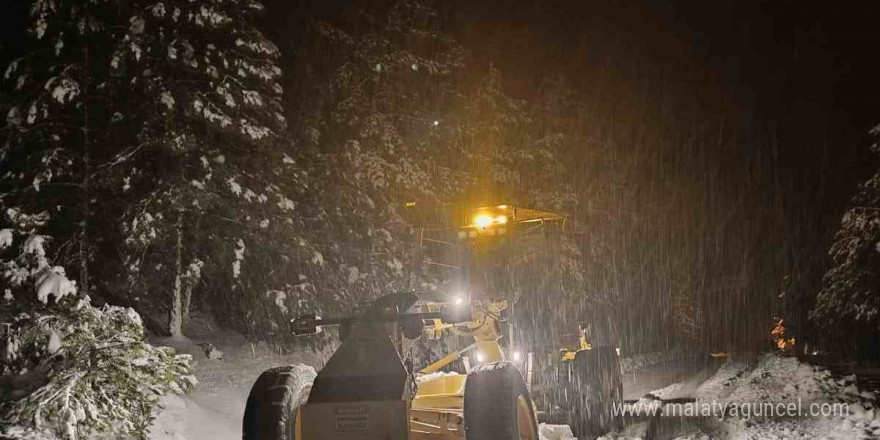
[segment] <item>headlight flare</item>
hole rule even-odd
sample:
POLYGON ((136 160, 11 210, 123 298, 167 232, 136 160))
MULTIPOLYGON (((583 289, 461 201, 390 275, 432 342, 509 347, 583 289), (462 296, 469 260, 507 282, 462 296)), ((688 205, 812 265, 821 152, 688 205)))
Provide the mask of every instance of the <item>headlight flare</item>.
POLYGON ((493 224, 493 219, 491 216, 484 214, 479 214, 474 219, 474 225, 480 228, 485 228, 493 224))

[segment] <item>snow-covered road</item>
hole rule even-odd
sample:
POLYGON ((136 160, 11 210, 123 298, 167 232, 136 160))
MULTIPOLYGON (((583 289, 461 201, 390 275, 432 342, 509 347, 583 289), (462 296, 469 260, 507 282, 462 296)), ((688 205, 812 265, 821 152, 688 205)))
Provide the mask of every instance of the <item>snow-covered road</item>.
MULTIPOLYGON (((151 432, 151 440, 237 440, 241 438, 241 420, 250 387, 262 371, 274 366, 301 362, 318 367, 321 362, 320 355, 279 355, 264 345, 253 345, 238 334, 217 335, 212 333, 201 336, 211 340, 225 355, 223 360, 207 359, 201 348, 197 345, 198 337, 188 340, 164 340, 156 342, 193 354, 197 361, 196 372, 200 384, 194 392, 186 396, 167 396, 162 400, 166 410, 160 413, 151 432)), ((717 365, 708 365, 704 359, 690 355, 675 354, 661 359, 640 359, 628 368, 624 377, 625 399, 636 400, 651 392, 666 388, 670 393, 667 397, 680 397, 692 392, 717 369, 717 365)))
MULTIPOLYGON (((722 417, 697 414, 687 417, 627 417, 625 432, 605 436, 611 439, 647 438, 656 439, 689 439, 708 438, 751 439, 880 438, 880 419, 873 409, 876 398, 872 392, 861 392, 855 385, 855 377, 840 378, 792 358, 767 355, 727 359, 715 359, 691 353, 668 356, 660 362, 638 364, 639 369, 627 368, 624 377, 625 400, 636 405, 662 405, 661 401, 685 404, 694 402, 743 403, 787 403, 800 401, 804 404, 841 402, 849 405, 849 414, 825 417, 746 417, 725 412, 722 417)), ((321 364, 321 355, 279 355, 266 346, 252 345, 239 336, 232 335, 219 340, 214 334, 211 340, 226 354, 223 360, 207 359, 196 344, 190 341, 162 341, 195 355, 197 360, 196 375, 202 383, 195 392, 186 396, 168 396, 162 400, 167 409, 159 414, 151 434, 151 440, 237 440, 241 438, 241 418, 250 386, 261 372, 274 366, 300 362, 315 366, 321 364)), ((543 440, 571 440, 566 427, 541 426, 543 440)))
POLYGON ((637 400, 651 394, 664 399, 680 399, 694 397, 693 392, 705 381, 714 374, 726 359, 714 359, 699 353, 687 352, 665 362, 661 362, 639 369, 624 373, 623 377, 624 391, 624 399, 630 401, 637 400))
POLYGON ((150 433, 150 440, 241 440, 242 418, 248 394, 253 383, 262 372, 272 367, 297 363, 319 366, 322 362, 321 356, 310 352, 281 355, 265 344, 252 344, 239 334, 214 332, 206 329, 204 334, 181 340, 159 340, 156 344, 171 346, 180 351, 193 354, 196 361, 195 374, 200 382, 195 391, 185 396, 165 396, 161 403, 167 408, 159 414, 150 433), (210 340, 225 354, 222 360, 208 359, 202 349, 197 343, 210 340))

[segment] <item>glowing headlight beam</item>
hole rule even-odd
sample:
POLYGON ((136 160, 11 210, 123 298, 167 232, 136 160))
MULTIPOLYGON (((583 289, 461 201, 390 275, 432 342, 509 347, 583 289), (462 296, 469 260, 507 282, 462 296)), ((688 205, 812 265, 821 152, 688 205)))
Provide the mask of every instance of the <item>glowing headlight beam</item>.
POLYGON ((475 217, 474 221, 474 225, 481 228, 485 228, 489 226, 493 223, 493 219, 490 215, 482 214, 475 217))

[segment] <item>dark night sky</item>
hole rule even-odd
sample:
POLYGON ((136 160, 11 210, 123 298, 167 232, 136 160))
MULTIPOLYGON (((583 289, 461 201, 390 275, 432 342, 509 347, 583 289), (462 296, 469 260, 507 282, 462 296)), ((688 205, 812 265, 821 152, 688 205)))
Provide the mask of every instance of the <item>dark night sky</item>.
MULTIPOLYGON (((583 64, 596 63, 604 56, 637 69, 649 69, 656 75, 698 71, 702 81, 715 82, 728 93, 723 99, 740 101, 739 110, 776 120, 796 144, 800 138, 822 136, 834 150, 853 148, 880 118, 880 62, 877 57, 880 35, 877 19, 880 5, 872 0, 848 0, 833 2, 781 0, 741 1, 660 0, 644 1, 591 0, 585 1, 558 0, 540 1, 514 0, 482 2, 456 1, 445 3, 455 18, 453 25, 472 52, 502 66, 513 92, 527 96, 543 74, 560 70, 575 78, 583 64), (586 56, 572 57, 579 42, 587 42, 596 49, 586 56)), ((297 40, 307 17, 333 20, 347 2, 316 0, 267 0, 266 30, 284 49, 297 40)), ((1 42, 4 60, 22 51, 25 0, 5 1, 1 42)), ((791 144, 794 155, 805 153, 800 146, 791 144)))
MULTIPOLYGON (((521 6, 485 7, 469 19, 478 24, 475 40, 486 37, 493 47, 487 48, 508 73, 521 72, 532 78, 540 74, 540 67, 577 71, 580 60, 571 58, 573 46, 583 39, 598 47, 597 53, 638 69, 649 68, 654 76, 664 73, 683 74, 696 69, 703 82, 715 82, 730 94, 724 98, 738 100, 742 107, 788 124, 787 120, 807 112, 827 126, 833 139, 844 133, 863 132, 875 123, 880 113, 876 105, 880 96, 880 64, 876 60, 880 31, 876 23, 877 9, 870 1, 835 2, 833 11, 823 2, 765 1, 753 2, 697 1, 582 1, 520 2, 521 6)), ((853 138, 842 141, 849 145, 853 138)), ((695 83, 695 91, 703 86, 695 83)))
MULTIPOLYGON (((829 2, 782 0, 736 1, 667 0, 633 1, 516 0, 477 2, 460 0, 442 3, 452 19, 450 26, 479 62, 491 62, 503 69, 510 92, 529 99, 543 76, 561 71, 573 81, 592 81, 590 71, 603 62, 616 66, 615 74, 623 73, 622 86, 635 89, 668 78, 685 78, 693 83, 693 95, 727 118, 759 120, 774 132, 781 166, 808 177, 819 169, 832 173, 826 180, 846 194, 870 169, 865 164, 866 131, 880 121, 880 63, 876 58, 880 41, 880 27, 876 22, 880 6, 871 0, 843 0, 830 6, 829 2), (834 151, 831 163, 825 156, 834 151)), ((298 41, 302 22, 310 17, 333 21, 349 6, 341 0, 269 0, 266 29, 284 49, 298 41)), ((365 1, 360 9, 371 10, 387 1, 365 1)))

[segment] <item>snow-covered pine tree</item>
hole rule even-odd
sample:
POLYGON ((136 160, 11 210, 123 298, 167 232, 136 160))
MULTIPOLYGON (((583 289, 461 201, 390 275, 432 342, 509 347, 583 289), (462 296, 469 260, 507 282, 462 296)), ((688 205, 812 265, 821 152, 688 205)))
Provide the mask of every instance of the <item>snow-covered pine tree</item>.
POLYGON ((63 267, 50 265, 46 247, 49 237, 38 232, 47 217, 29 215, 10 210, 4 223, 13 227, 0 229, 0 288, 3 293, 0 308, 8 308, 16 313, 8 332, 0 341, 0 434, 30 438, 61 438, 71 440, 102 434, 110 438, 130 438, 145 439, 159 396, 167 392, 181 393, 195 385, 190 355, 176 355, 172 349, 153 347, 147 343, 140 317, 134 310, 106 305, 100 309, 92 306, 87 296, 76 295, 76 283, 68 280, 63 267))
POLYGON ((305 43, 306 71, 328 73, 310 85, 303 101, 312 105, 301 110, 297 129, 304 147, 313 154, 320 167, 313 176, 313 209, 315 224, 322 225, 314 241, 328 244, 324 256, 327 265, 318 290, 336 291, 334 299, 347 304, 397 289, 419 288, 406 259, 415 240, 404 214, 406 202, 414 200, 438 200, 440 188, 431 180, 431 172, 437 165, 431 162, 448 130, 454 81, 463 61, 463 49, 438 30, 443 18, 431 4, 409 0, 401 0, 371 17, 367 32, 353 32, 325 23, 313 23, 305 43))
POLYGON ((86 2, 71 0, 35 0, 31 4, 29 32, 31 37, 28 54, 11 62, 5 69, 4 80, 10 102, 6 115, 5 142, 0 151, 0 207, 27 213, 45 213, 49 221, 45 231, 60 241, 60 262, 75 269, 83 292, 90 286, 89 271, 95 249, 96 226, 93 212, 97 186, 96 165, 114 154, 112 142, 107 142, 112 123, 112 91, 107 88, 107 47, 112 39, 113 27, 107 25, 119 17, 115 2, 101 0, 86 2))
MULTIPOLYGON (((209 2, 173 1, 141 1, 110 61, 116 75, 127 84, 126 94, 132 103, 124 117, 131 121, 136 139, 117 168, 116 186, 131 205, 123 219, 127 240, 123 253, 128 275, 127 284, 139 295, 161 292, 171 298, 169 325, 171 335, 180 336, 193 290, 202 278, 226 281, 213 289, 227 291, 246 288, 236 294, 261 296, 266 287, 251 286, 241 266, 251 253, 249 243, 262 253, 278 236, 269 236, 270 228, 288 221, 295 206, 287 191, 292 184, 280 180, 279 170, 294 163, 282 148, 279 137, 286 126, 280 103, 282 90, 278 82, 281 72, 277 65, 278 49, 253 26, 255 17, 264 7, 252 0, 217 0, 209 2)), ((263 276, 273 268, 262 266, 257 275, 263 276)))
MULTIPOLYGON (((852 206, 843 216, 829 253, 833 260, 833 265, 825 274, 823 288, 818 294, 811 318, 825 325, 839 325, 854 321, 876 329, 880 320, 880 275, 876 269, 880 264, 880 169, 873 176, 859 186, 852 200, 852 206)), ((871 146, 871 151, 880 155, 880 140, 871 146)), ((880 139, 880 124, 870 132, 876 139, 880 139)))

